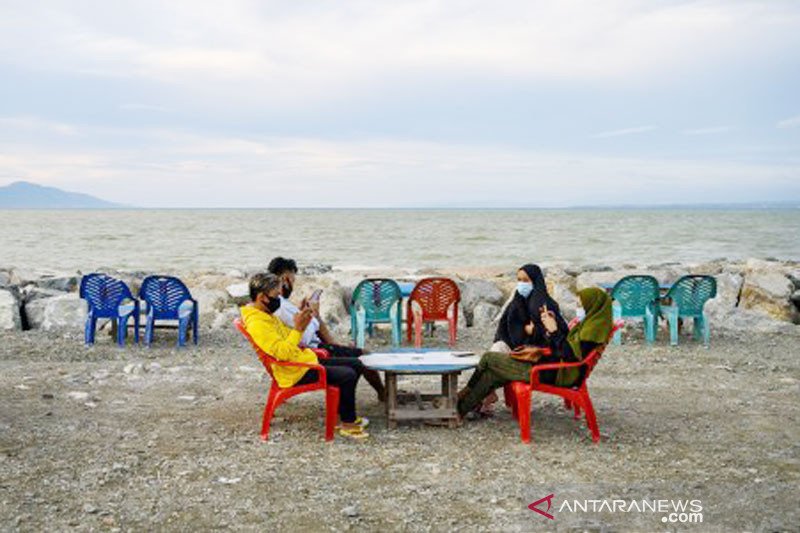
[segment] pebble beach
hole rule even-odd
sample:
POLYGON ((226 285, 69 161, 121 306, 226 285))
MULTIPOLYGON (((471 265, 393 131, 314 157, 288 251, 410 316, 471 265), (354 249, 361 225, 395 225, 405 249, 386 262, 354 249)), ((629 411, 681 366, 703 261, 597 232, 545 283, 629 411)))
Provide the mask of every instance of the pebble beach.
MULTIPOLYGON (((708 349, 685 335, 672 347, 663 324, 654 345, 645 344, 639 323, 627 326, 622 345, 610 345, 591 379, 591 391, 601 430, 602 442, 593 444, 583 421, 575 421, 556 399, 534 394, 532 443, 524 445, 509 410, 499 404, 493 417, 467 422, 456 430, 411 423, 387 430, 382 406, 366 383, 359 384, 358 409, 372 420, 368 442, 323 441, 321 393, 300 395, 279 408, 268 443, 257 434, 269 380, 251 349, 230 325, 247 272, 199 273, 184 276, 201 305, 200 345, 177 349, 174 329, 157 330, 155 345, 118 347, 102 329, 94 346, 84 346, 79 308, 70 316, 76 274, 35 273, 7 268, 5 291, 29 308, 23 327, 0 331, 1 398, 0 425, 0 520, 8 530, 72 529, 82 531, 222 529, 287 531, 384 529, 413 531, 552 530, 526 507, 537 498, 578 485, 614 493, 655 491, 669 498, 695 496, 704 502, 703 531, 794 531, 800 520, 797 509, 800 370, 800 327, 793 323, 796 262, 753 260, 736 263, 665 265, 650 270, 672 278, 684 271, 706 270, 718 277, 718 307, 711 306, 712 336, 708 349), (785 301, 770 299, 766 284, 780 276, 787 281, 785 301)), ((513 268, 416 272, 451 276, 461 284, 463 309, 457 348, 481 352, 492 343, 495 316, 511 292, 513 268)), ((298 279, 298 297, 318 287, 324 287, 322 313, 342 340, 348 332, 344 300, 357 279, 379 272, 342 272, 320 265, 306 265, 298 279)), ((576 289, 620 276, 620 272, 601 266, 546 265, 548 281, 566 316, 575 312, 568 295, 576 289)), ((583 530, 654 530, 662 527, 656 515, 588 515, 561 522, 583 530)), ((422 376, 402 379, 401 388, 434 392, 439 383, 422 376)), ((377 351, 389 349, 389 331, 380 329, 367 347, 377 351)), ((425 344, 446 347, 446 328, 439 327, 425 344)))

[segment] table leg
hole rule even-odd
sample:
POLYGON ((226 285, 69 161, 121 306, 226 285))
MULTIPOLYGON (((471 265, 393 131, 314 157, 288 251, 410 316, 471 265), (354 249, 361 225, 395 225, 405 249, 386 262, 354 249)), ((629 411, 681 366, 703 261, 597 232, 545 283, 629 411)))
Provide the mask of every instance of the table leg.
POLYGON ((392 372, 385 372, 386 405, 386 411, 387 429, 395 429, 397 424, 395 418, 395 412, 397 409, 397 374, 392 372))
POLYGON ((441 374, 441 387, 442 395, 446 401, 445 407, 449 408, 450 406, 449 401, 450 403, 450 380, 449 378, 450 374, 441 374))
MULTIPOLYGON (((457 409, 458 376, 458 372, 447 374, 448 386, 447 407, 453 409, 457 409)), ((456 428, 458 424, 457 418, 453 417, 448 420, 448 428, 456 428)))

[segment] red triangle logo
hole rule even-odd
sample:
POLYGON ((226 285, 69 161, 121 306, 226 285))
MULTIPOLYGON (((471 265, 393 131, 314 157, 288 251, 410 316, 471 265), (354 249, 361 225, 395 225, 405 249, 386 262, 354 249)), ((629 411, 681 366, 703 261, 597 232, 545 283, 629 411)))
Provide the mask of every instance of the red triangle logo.
POLYGON ((536 512, 544 516, 549 519, 554 520, 554 516, 549 513, 552 503, 552 498, 554 497, 554 493, 549 495, 534 502, 527 507, 532 511, 536 512), (537 506, 541 504, 546 501, 547 503, 547 507, 546 511, 540 510, 537 506))

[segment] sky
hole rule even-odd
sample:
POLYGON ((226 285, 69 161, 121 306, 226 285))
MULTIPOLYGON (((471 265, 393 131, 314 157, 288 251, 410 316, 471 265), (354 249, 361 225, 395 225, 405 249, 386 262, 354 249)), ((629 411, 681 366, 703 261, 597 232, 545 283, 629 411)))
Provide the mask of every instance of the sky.
POLYGON ((553 207, 593 205, 800 201, 800 1, 683 0, 495 1, 372 0, 331 2, 215 0, 7 1, 0 2, 0 186, 23 180, 95 195, 108 200, 143 207, 553 207))

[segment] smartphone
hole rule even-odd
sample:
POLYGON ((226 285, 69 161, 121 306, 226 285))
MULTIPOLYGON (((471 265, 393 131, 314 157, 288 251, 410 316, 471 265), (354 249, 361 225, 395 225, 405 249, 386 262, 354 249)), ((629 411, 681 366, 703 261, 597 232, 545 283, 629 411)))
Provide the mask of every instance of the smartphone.
POLYGON ((322 291, 322 289, 318 289, 314 291, 309 299, 309 302, 315 302, 313 303, 319 302, 322 291))

